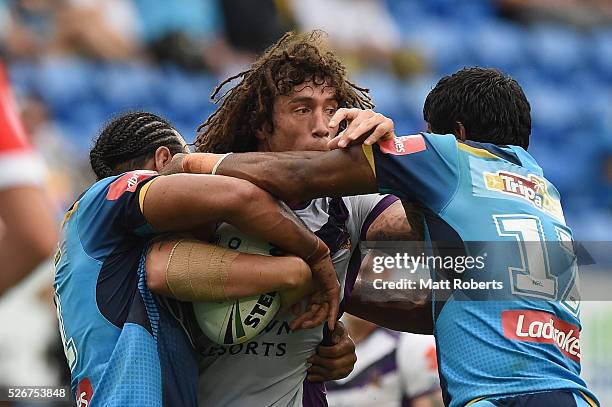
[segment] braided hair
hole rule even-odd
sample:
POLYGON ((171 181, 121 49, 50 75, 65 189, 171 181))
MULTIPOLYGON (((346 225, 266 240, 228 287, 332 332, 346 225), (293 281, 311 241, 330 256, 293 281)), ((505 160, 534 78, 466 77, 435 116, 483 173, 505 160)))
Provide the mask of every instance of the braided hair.
POLYGON ((181 136, 168 121, 152 113, 138 111, 119 115, 110 121, 103 129, 95 141, 95 145, 90 152, 90 164, 98 180, 127 171, 142 168, 148 159, 154 156, 155 152, 159 147, 164 146, 168 148, 172 154, 186 151, 181 136))
POLYGON ((195 142, 196 151, 218 153, 255 151, 257 146, 256 131, 266 126, 273 126, 272 113, 274 101, 277 96, 290 94, 296 86, 308 81, 320 85, 326 82, 336 90, 336 97, 340 107, 368 109, 374 107, 368 89, 359 87, 346 79, 346 69, 333 53, 324 51, 321 45, 321 37, 326 33, 316 30, 309 33, 299 34, 288 32, 278 42, 273 45, 247 70, 225 80, 216 87, 211 96, 211 100, 222 105, 198 128, 198 136, 195 142), (223 87, 236 79, 240 79, 239 83, 216 99, 223 87))

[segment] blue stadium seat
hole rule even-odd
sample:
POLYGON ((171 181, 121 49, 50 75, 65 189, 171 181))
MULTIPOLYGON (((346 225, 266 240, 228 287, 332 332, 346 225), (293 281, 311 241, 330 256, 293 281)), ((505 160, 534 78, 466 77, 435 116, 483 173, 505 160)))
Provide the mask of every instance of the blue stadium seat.
POLYGON ((109 110, 122 110, 144 104, 151 100, 156 89, 163 80, 156 74, 156 70, 140 64, 113 64, 109 65, 100 65, 95 79, 98 91, 109 110))
POLYGON ((468 39, 475 64, 481 66, 487 66, 496 67, 504 71, 509 72, 518 69, 521 65, 526 63, 526 52, 525 35, 521 28, 509 23, 505 23, 489 21, 484 24, 470 26, 468 39))
POLYGON ((427 11, 435 15, 442 16, 471 23, 481 20, 488 19, 493 13, 493 6, 490 0, 429 0, 425 2, 427 11))
POLYGON ((420 76, 405 82, 400 89, 400 98, 405 110, 415 123, 420 124, 423 119, 423 108, 426 97, 437 82, 439 78, 434 76, 420 76))
POLYGON ((573 29, 567 26, 539 24, 531 31, 527 43, 531 60, 533 60, 536 66, 546 75, 557 79, 563 81, 566 75, 577 69, 582 69, 588 64, 584 37, 580 35, 573 29))
POLYGON ((209 96, 213 89, 216 82, 213 77, 206 75, 197 75, 178 74, 171 75, 164 80, 165 91, 164 100, 167 109, 171 110, 175 116, 179 121, 194 122, 198 122, 205 119, 214 106, 209 100, 209 96))
POLYGON ((593 68, 601 75, 601 78, 607 81, 609 85, 612 85, 612 29, 603 29, 605 30, 595 31, 590 40, 590 48, 592 51, 591 57, 594 64, 593 68))
MULTIPOLYGON (((609 210, 595 207, 587 204, 580 210, 575 213, 570 213, 567 220, 573 231, 574 240, 590 242, 599 241, 604 241, 608 242, 610 238, 610 230, 612 230, 612 215, 609 210)), ((589 244, 590 250, 596 250, 593 254, 598 258, 607 254, 599 251, 603 250, 610 250, 604 245, 597 245, 589 244)))
POLYGON ((7 67, 10 80, 14 90, 17 92, 31 93, 36 91, 36 79, 38 72, 38 66, 32 63, 26 62, 13 62, 7 67))
POLYGON ((67 117, 58 117, 59 124, 63 131, 63 133, 72 145, 80 151, 87 152, 91 146, 94 138, 102 128, 105 122, 110 119, 110 115, 105 112, 99 104, 91 103, 82 103, 72 107, 72 114, 67 117))
POLYGON ((396 115, 402 112, 402 105, 399 92, 399 85, 395 78, 386 72, 374 71, 367 71, 354 76, 353 79, 356 83, 369 89, 377 110, 384 114, 392 116, 396 115))
POLYGON ((464 26, 460 24, 446 19, 436 18, 429 18, 427 19, 413 22, 409 27, 405 27, 403 35, 403 41, 405 46, 419 50, 430 62, 436 71, 449 72, 470 64, 473 59, 466 41, 467 34, 464 26))
POLYGON ((429 17, 424 8, 424 2, 414 1, 408 1, 386 0, 386 5, 391 15, 397 23, 397 26, 402 33, 407 30, 409 31, 412 25, 421 21, 426 21, 429 17))
POLYGON ((581 120, 580 113, 576 106, 579 101, 575 100, 574 94, 565 88, 554 86, 543 81, 536 84, 530 84, 524 88, 531 104, 532 118, 535 126, 541 126, 549 130, 553 137, 560 137, 567 132, 580 127, 581 120))
POLYGON ((36 83, 35 88, 45 101, 55 109, 69 109, 76 104, 78 104, 85 100, 89 100, 95 97, 92 80, 92 75, 93 69, 91 64, 82 60, 72 59, 55 58, 45 60, 39 65, 36 77, 36 83))

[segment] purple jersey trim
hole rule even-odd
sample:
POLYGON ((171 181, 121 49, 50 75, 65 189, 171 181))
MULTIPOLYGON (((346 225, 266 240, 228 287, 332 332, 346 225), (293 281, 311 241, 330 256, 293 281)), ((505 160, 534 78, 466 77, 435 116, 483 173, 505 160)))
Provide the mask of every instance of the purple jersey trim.
MULTIPOLYGON (((361 264, 361 252, 358 244, 352 254, 347 267, 347 273, 345 281, 343 303, 350 299, 350 295, 354 287, 361 264)), ((368 229, 372 224, 385 210, 399 199, 392 195, 387 195, 375 205, 366 218, 362 226, 360 234, 360 241, 365 241, 368 229)))
POLYGON ((325 382, 311 382, 304 378, 303 387, 303 394, 302 403, 303 407, 328 407, 328 403, 326 397, 327 392, 326 391, 325 382))
POLYGON ((365 242, 367 232, 372 224, 387 208, 398 200, 400 199, 392 195, 388 195, 378 202, 368 215, 362 226, 360 234, 360 240, 365 242))
POLYGON ((330 391, 337 390, 343 390, 359 388, 366 386, 384 375, 397 371, 397 349, 395 348, 384 356, 368 366, 367 368, 362 371, 349 381, 342 384, 336 384, 335 382, 329 383, 329 387, 330 391))

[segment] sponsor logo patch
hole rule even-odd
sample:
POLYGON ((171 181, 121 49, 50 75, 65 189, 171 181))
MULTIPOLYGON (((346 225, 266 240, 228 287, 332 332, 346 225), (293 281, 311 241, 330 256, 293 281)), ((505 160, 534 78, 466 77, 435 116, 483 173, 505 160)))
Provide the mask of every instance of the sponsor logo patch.
POLYGON ((521 198, 529 202, 535 207, 561 220, 564 218, 560 202, 551 196, 547 190, 547 185, 544 179, 529 173, 527 177, 521 175, 504 171, 498 171, 494 173, 488 172, 483 172, 486 188, 490 190, 499 192, 521 198))
POLYGON ((125 192, 134 193, 139 183, 157 174, 155 171, 138 170, 136 171, 128 172, 115 180, 110 186, 106 198, 108 200, 118 200, 125 192))
POLYGON ((399 137, 382 141, 378 143, 381 151, 386 154, 399 155, 403 155, 415 153, 426 150, 426 143, 421 133, 416 135, 412 135, 399 137))
POLYGON ((554 315, 548 312, 528 310, 513 310, 502 312, 502 324, 505 338, 526 342, 542 343, 555 345, 564 355, 579 363, 581 358, 580 341, 580 331, 575 325, 559 319, 554 315))
POLYGON ((89 407, 90 403, 93 396, 93 388, 89 379, 86 377, 80 381, 77 387, 76 395, 76 399, 77 407, 89 407))

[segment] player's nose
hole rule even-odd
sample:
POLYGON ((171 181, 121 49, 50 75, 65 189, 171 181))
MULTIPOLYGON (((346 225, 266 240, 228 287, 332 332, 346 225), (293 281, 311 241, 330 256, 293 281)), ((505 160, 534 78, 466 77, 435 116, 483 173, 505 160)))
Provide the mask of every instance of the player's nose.
POLYGON ((318 111, 314 116, 314 120, 312 132, 313 136, 320 138, 327 138, 330 136, 329 129, 329 117, 322 111, 318 111))

